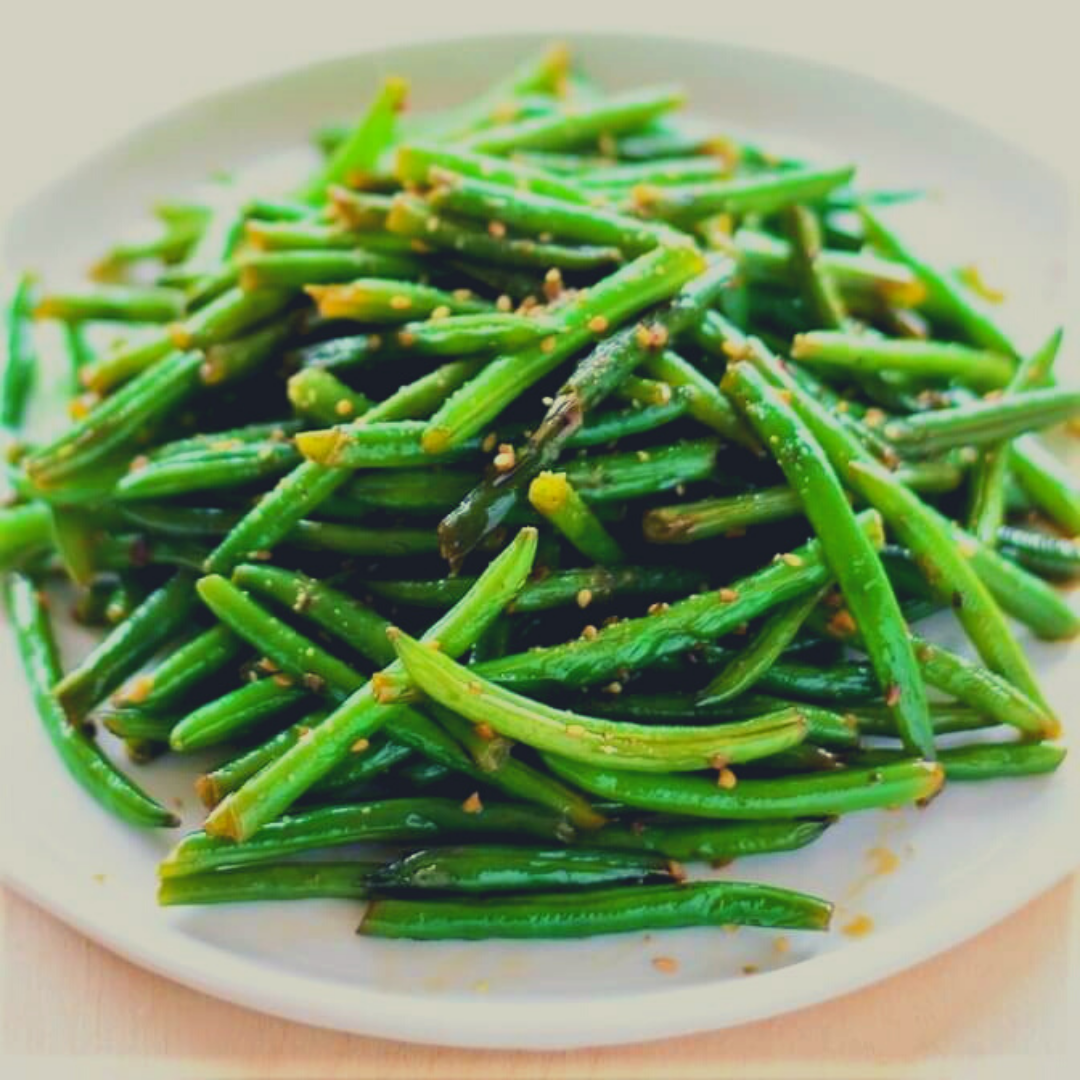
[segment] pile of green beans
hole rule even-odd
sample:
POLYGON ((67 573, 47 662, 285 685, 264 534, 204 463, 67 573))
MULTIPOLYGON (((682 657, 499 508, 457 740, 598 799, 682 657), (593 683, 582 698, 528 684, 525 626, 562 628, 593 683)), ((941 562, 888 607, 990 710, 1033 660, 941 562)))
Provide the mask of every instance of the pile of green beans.
POLYGON ((63 766, 101 808, 138 827, 174 827, 180 822, 117 765, 120 745, 135 762, 166 753, 212 755, 193 782, 207 813, 161 862, 159 902, 170 905, 327 898, 366 906, 359 933, 400 939, 553 938, 724 924, 826 930, 828 900, 738 880, 696 880, 698 865, 804 848, 847 813, 929 802, 949 783, 1039 776, 1062 762, 1061 724, 1007 618, 1049 641, 1075 637, 1080 617, 1056 586, 1080 576, 1080 490, 1039 434, 1080 415, 1080 396, 1055 369, 1062 331, 1029 350, 959 273, 933 266, 887 221, 888 207, 920 193, 864 190, 852 163, 793 161, 676 116, 684 95, 671 85, 606 94, 575 71, 563 47, 527 60, 478 99, 431 115, 400 117, 408 84, 388 77, 359 118, 315 133, 323 162, 290 190, 253 193, 239 178, 218 178, 203 201, 161 204, 157 237, 112 245, 86 286, 56 291, 26 274, 0 296, 0 409, 12 495, 0 511, 2 589, 37 715, 63 766), (46 439, 23 426, 31 396, 46 390, 38 322, 60 324, 70 422, 46 439), (75 592, 75 619, 101 633, 87 655, 61 662, 51 626, 61 589, 75 592), (952 611, 978 659, 945 649, 916 620, 952 611))

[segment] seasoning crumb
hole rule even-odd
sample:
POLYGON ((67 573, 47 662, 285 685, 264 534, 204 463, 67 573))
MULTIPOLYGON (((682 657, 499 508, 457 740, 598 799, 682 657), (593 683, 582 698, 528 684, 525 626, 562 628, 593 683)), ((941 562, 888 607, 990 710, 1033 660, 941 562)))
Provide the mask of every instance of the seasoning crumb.
POLYGON ((781 560, 787 565, 794 568, 800 567, 804 565, 804 559, 800 556, 794 553, 786 553, 781 556, 781 560))
POLYGON ((496 309, 500 312, 506 313, 512 311, 513 307, 513 303, 511 299, 508 295, 502 294, 497 299, 495 303, 496 309))
POLYGON ((757 974, 760 969, 758 965, 754 964, 746 964, 741 967, 742 974, 747 976, 757 974))
POLYGON ((662 614, 670 609, 670 605, 665 602, 653 602, 647 609, 647 614, 651 616, 662 614))
POLYGON ((591 318, 588 323, 588 329, 594 333, 603 333, 609 328, 609 321, 604 315, 596 315, 591 318))
POLYGON ((360 754, 369 748, 370 744, 370 740, 362 737, 353 742, 350 748, 350 752, 360 754))
POLYGON ((340 416, 347 416, 352 414, 356 410, 353 404, 349 399, 343 398, 337 401, 335 405, 335 413, 340 416))
POLYGON ((679 963, 675 958, 667 956, 659 956, 653 958, 651 962, 653 967, 658 971, 667 974, 673 974, 677 972, 679 968, 679 963))
POLYGON ((898 856, 889 848, 882 846, 875 846, 867 851, 867 857, 873 865, 873 874, 883 876, 893 873, 899 866, 900 861, 898 856))
POLYGON ((774 940, 773 947, 775 952, 782 955, 787 953, 790 951, 791 945, 790 939, 785 936, 779 936, 774 940))
POLYGON ((598 635, 599 631, 595 625, 589 624, 584 627, 580 636, 584 639, 589 640, 595 639, 598 635))
POLYGON ((718 596, 721 601, 725 603, 731 603, 737 600, 739 595, 736 590, 729 588, 721 588, 718 592, 718 596))
POLYGON ((472 814, 479 814, 483 809, 483 805, 480 796, 478 792, 473 792, 462 804, 462 808, 464 812, 472 814))
POLYGON ((490 432, 483 440, 481 446, 482 451, 489 454, 495 447, 497 443, 497 434, 494 432, 490 432))
POLYGON ((482 694, 483 690, 482 684, 476 680, 470 680, 467 686, 468 692, 473 695, 478 695, 482 694))
POLYGON ((617 681, 613 681, 603 688, 603 692, 613 695, 618 695, 622 693, 623 688, 621 683, 617 681))
POLYGON ((841 932, 850 937, 863 937, 870 933, 874 928, 874 922, 868 915, 859 915, 848 921, 845 925, 841 927, 841 932))
POLYGON ((487 229, 488 233, 493 237, 499 239, 505 238, 507 234, 507 227, 503 222, 496 220, 492 220, 488 222, 487 229))
POLYGON ((411 298, 405 295, 398 294, 390 297, 390 307, 395 310, 406 310, 412 306, 411 298))
POLYGON ((541 340, 540 345, 541 352, 550 353, 554 351, 556 344, 556 339, 554 335, 551 335, 541 340))
POLYGON ((636 452, 636 457, 638 461, 644 463, 650 460, 651 456, 647 450, 641 449, 636 452))
POLYGON ((507 443, 499 444, 499 452, 495 457, 493 463, 496 470, 500 472, 506 472, 512 469, 516 463, 516 454, 513 446, 507 443))
POLYGON ((566 726, 565 733, 568 737, 575 738, 582 738, 586 733, 586 729, 581 724, 571 724, 566 726))
POLYGON ((446 305, 440 305, 435 307, 430 314, 430 319, 435 320, 445 319, 451 315, 451 309, 446 305))
POLYGON ((587 608, 593 599, 593 594, 591 590, 587 588, 583 588, 577 592, 575 599, 578 606, 582 609, 587 608))
POLYGON ((718 786, 725 790, 731 790, 735 788, 737 784, 737 779, 736 774, 729 768, 725 767, 720 769, 717 780, 718 786))
POLYGON ((840 609, 829 619, 826 625, 829 632, 839 637, 845 637, 850 636, 856 632, 857 626, 850 612, 846 609, 840 609))

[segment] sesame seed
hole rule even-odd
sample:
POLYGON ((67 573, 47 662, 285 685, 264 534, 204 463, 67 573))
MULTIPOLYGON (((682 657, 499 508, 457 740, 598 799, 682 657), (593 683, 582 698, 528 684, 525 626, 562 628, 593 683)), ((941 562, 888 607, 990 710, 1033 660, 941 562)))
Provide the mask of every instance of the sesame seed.
POLYGON ((623 688, 621 683, 617 681, 613 681, 602 689, 604 692, 616 696, 622 693, 623 688))
POLYGON ((827 628, 833 634, 840 637, 850 636, 858 630, 854 619, 849 611, 845 609, 839 609, 827 622, 827 628))
POLYGON ((736 601, 739 595, 736 590, 729 588, 721 588, 718 592, 718 596, 721 601, 725 603, 730 603, 736 601))
POLYGON ((595 333, 603 333, 609 328, 609 320, 602 315, 596 315, 589 320, 588 325, 589 330, 595 333))
POLYGON ((804 565, 804 559, 796 554, 794 553, 786 553, 781 556, 782 561, 787 565, 791 567, 800 567, 804 565))
POLYGON ((506 313, 512 311, 513 307, 513 303, 511 299, 508 295, 502 294, 496 299, 496 309, 500 312, 506 313))
POLYGON ((655 602, 650 604, 647 610, 647 614, 651 616, 662 614, 670 609, 670 605, 665 602, 655 602))
POLYGON ((737 778, 734 772, 729 768, 725 767, 720 769, 717 780, 719 787, 725 790, 730 790, 735 788, 737 784, 737 778))
POLYGON ((358 738, 350 747, 350 752, 360 754, 369 748, 371 742, 366 738, 358 738))
POLYGON ((462 804, 463 811, 470 814, 477 814, 483 811, 483 805, 480 796, 478 792, 473 792, 462 804))
POLYGON ((552 335, 541 340, 540 347, 541 351, 545 353, 550 353, 554 351, 556 344, 556 337, 552 335))
POLYGON ((576 602, 579 608, 583 609, 589 606, 593 599, 593 594, 591 590, 584 588, 577 592, 576 597, 576 602))
POLYGON ((636 457, 638 461, 643 463, 648 462, 651 458, 651 456, 647 450, 641 449, 636 452, 636 457))
POLYGON ((584 627, 580 636, 584 639, 589 640, 595 639, 598 635, 599 631, 595 625, 589 624, 584 627))
POLYGON ((475 725, 474 729, 477 735, 486 741, 491 741, 496 737, 496 733, 489 723, 482 722, 475 725))
POLYGON ((342 398, 337 401, 334 408, 336 414, 340 416, 347 416, 352 414, 355 408, 353 402, 346 398, 342 398))
POLYGON ((497 471, 502 472, 507 472, 515 466, 516 462, 516 454, 514 448, 511 444, 504 443, 499 445, 499 452, 495 457, 493 463, 497 471))
POLYGON ((678 961, 675 958, 666 956, 659 956, 652 959, 652 965, 656 970, 665 974, 673 974, 677 972, 679 967, 678 961))
POLYGON ((436 320, 446 318, 451 315, 451 309, 446 305, 440 305, 432 310, 430 317, 432 320, 436 320))
POLYGON ((500 239, 504 238, 507 234, 507 229, 505 224, 497 220, 493 220, 488 223, 487 228, 488 233, 493 237, 500 239))

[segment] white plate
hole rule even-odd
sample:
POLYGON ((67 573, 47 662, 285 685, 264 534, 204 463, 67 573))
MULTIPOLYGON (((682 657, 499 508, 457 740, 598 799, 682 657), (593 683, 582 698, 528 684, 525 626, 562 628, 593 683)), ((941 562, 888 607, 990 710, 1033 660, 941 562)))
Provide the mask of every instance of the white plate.
MULTIPOLYGON (((695 931, 558 944, 491 943, 422 945, 361 940, 353 934, 360 908, 344 901, 162 912, 154 905, 155 864, 173 838, 134 832, 106 817, 63 775, 37 725, 5 630, 0 665, 9 702, 4 756, 10 838, 4 866, 16 886, 90 936, 142 965, 212 994, 284 1017, 348 1031, 423 1042, 485 1047, 561 1047, 621 1043, 717 1028, 781 1013, 859 988, 958 943, 1019 907, 1078 865, 1075 822, 1080 819, 1080 760, 1075 756, 1053 777, 950 789, 927 810, 858 815, 839 824, 818 844, 797 854, 747 861, 724 873, 808 889, 838 901, 838 929, 865 914, 875 926, 866 936, 792 934, 777 948, 775 933, 695 931), (894 873, 873 872, 883 850, 898 857, 894 873), (677 973, 661 973, 651 962, 661 955, 679 960, 677 973)), ((947 257, 978 258, 1025 299, 1017 312, 1029 334, 1046 328, 1060 297, 1066 209, 1063 191, 1043 167, 989 133, 883 85, 790 59, 707 43, 597 35, 574 42, 589 71, 611 87, 679 79, 689 88, 696 110, 783 148, 812 147, 822 160, 856 158, 868 182, 923 185, 942 193, 929 212, 927 244, 947 257)), ((73 277, 154 199, 184 193, 217 167, 241 165, 288 151, 318 122, 347 112, 369 96, 379 75, 401 72, 413 78, 417 107, 455 100, 479 89, 538 43, 530 37, 508 37, 406 47, 317 66, 194 103, 106 150, 46 190, 15 218, 5 238, 4 262, 73 277)), ((190 785, 194 764, 162 762, 138 772, 150 790, 170 803, 182 799, 188 825, 199 821, 190 785)), ((1068 648, 1031 646, 1051 698, 1073 722, 1068 648)))

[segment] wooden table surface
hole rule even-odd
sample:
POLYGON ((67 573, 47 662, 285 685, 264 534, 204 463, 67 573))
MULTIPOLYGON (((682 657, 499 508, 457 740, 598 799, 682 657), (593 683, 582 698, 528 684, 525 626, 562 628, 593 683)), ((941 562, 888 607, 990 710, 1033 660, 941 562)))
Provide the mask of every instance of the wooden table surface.
MULTIPOLYGON (((1074 877, 961 947, 870 989, 798 1013, 724 1032, 625 1048, 537 1055, 428 1049, 342 1035, 276 1020, 216 1001, 147 973, 110 954, 11 892, 0 893, 2 972, 0 1075, 6 1078, 223 1078, 531 1078, 669 1077, 898 1078, 1048 1080, 1080 1076, 1080 885, 1074 877)), ((818 0, 812 5, 766 1, 707 10, 700 2, 669 0, 660 8, 550 0, 539 8, 460 0, 452 5, 409 5, 381 5, 374 23, 354 0, 326 1, 285 20, 268 4, 190 0, 163 19, 161 7, 132 0, 97 0, 91 5, 22 5, 15 33, 0 33, 0 129, 5 133, 5 164, 0 173, 0 208, 25 196, 40 180, 163 108, 226 83, 350 48, 406 39, 415 33, 456 35, 474 30, 616 28, 712 36, 812 56, 902 83, 996 127, 1007 136, 1068 165, 1076 162, 1075 142, 1060 137, 1070 99, 1064 79, 1074 66, 1061 0, 1037 0, 974 12, 968 0, 912 0, 886 11, 858 0, 818 0)))

